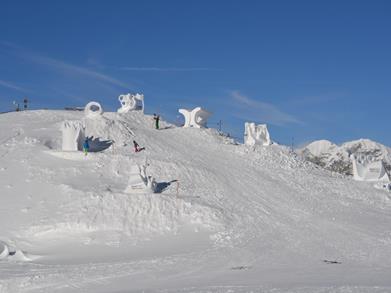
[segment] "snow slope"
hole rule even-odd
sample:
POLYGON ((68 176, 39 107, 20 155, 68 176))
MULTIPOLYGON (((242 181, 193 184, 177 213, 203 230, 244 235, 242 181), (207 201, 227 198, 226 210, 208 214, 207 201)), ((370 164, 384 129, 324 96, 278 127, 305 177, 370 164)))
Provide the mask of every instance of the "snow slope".
POLYGON ((332 143, 332 142, 325 140, 320 140, 312 142, 302 149, 298 150, 298 154, 302 155, 305 159, 314 163, 331 171, 333 171, 348 175, 352 175, 352 164, 350 158, 350 154, 363 154, 370 155, 375 158, 382 160, 388 172, 391 172, 391 148, 385 146, 379 143, 366 139, 359 139, 351 142, 347 142, 339 146, 332 143))
POLYGON ((87 120, 87 133, 106 142, 94 145, 99 152, 90 153, 86 158, 82 153, 62 152, 60 127, 63 120, 83 119, 83 113, 62 111, 30 111, 0 115, 0 242, 0 256, 5 245, 12 255, 0 258, 0 292, 299 292, 391 292, 391 215, 390 194, 364 182, 355 182, 348 177, 331 173, 302 160, 287 149, 276 145, 252 148, 235 144, 212 129, 179 128, 163 122, 161 131, 153 129, 152 118, 137 112, 125 114, 105 113, 101 120, 87 120), (125 194, 130 166, 145 162, 150 164, 148 171, 158 182, 159 194, 125 194), (137 153, 131 151, 133 138, 147 150, 137 153), (115 140, 114 144, 107 148, 108 140, 115 140))

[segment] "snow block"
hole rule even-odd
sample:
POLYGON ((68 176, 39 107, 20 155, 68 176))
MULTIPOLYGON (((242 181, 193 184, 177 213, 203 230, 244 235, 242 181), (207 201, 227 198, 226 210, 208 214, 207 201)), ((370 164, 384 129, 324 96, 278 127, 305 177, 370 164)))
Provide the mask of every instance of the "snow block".
POLYGON ((82 146, 85 138, 85 127, 81 121, 64 121, 62 125, 62 150, 65 151, 75 151, 82 150, 82 146))
POLYGON ((9 249, 6 243, 5 243, 1 241, 0 242, 0 260, 3 259, 7 258, 9 255, 9 249))
POLYGON ((380 181, 389 182, 390 179, 385 169, 382 161, 377 159, 372 156, 368 156, 364 154, 352 154, 350 157, 353 167, 353 178, 358 181, 380 181))
POLYGON ((147 175, 146 171, 147 165, 141 165, 143 166, 135 165, 131 167, 130 177, 129 179, 128 186, 125 191, 127 193, 154 193, 156 190, 157 185, 154 178, 150 176, 147 175))
POLYGON ((90 101, 85 107, 84 112, 86 117, 89 118, 93 118, 91 119, 97 118, 103 114, 103 109, 99 103, 94 101, 90 101))
POLYGON ((265 124, 261 124, 257 125, 254 123, 246 122, 245 125, 244 141, 245 145, 253 146, 256 145, 265 145, 263 146, 271 145, 271 141, 269 131, 268 133, 267 125, 265 124))
POLYGON ((116 111, 119 113, 126 113, 130 111, 136 110, 140 110, 144 113, 144 95, 136 93, 135 95, 133 94, 128 93, 128 94, 121 95, 117 98, 121 104, 121 108, 120 108, 116 111))
POLYGON ((177 110, 183 115, 185 119, 185 123, 183 127, 190 127, 201 128, 206 127, 207 121, 207 120, 212 114, 212 113, 205 110, 200 107, 197 107, 192 110, 186 109, 181 109, 177 110))

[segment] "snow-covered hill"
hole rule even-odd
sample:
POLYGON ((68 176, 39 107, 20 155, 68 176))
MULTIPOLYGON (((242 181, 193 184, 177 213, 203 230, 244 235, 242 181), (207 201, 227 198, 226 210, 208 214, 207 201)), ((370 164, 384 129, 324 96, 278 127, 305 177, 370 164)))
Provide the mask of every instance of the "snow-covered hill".
POLYGON ((183 129, 164 123, 161 130, 152 129, 152 116, 134 112, 128 114, 104 113, 101 120, 86 120, 88 135, 116 142, 102 151, 87 155, 61 151, 61 121, 83 119, 83 113, 62 111, 30 111, 0 115, 0 292, 300 292, 386 292, 391 290, 391 211, 390 194, 364 182, 356 182, 347 177, 322 170, 292 154, 286 148, 276 145, 252 148, 235 144, 212 129, 183 129), (149 172, 158 182, 159 194, 125 194, 131 165, 149 162, 149 172), (133 153, 132 139, 147 148, 143 152, 133 153))
POLYGON ((337 172, 348 175, 352 175, 352 164, 350 158, 349 159, 350 154, 361 154, 370 155, 374 158, 382 160, 387 171, 391 174, 391 148, 385 146, 379 143, 366 139, 359 139, 351 142, 347 142, 339 146, 327 140, 322 140, 314 141, 298 151, 298 153, 308 160, 331 171, 337 172))

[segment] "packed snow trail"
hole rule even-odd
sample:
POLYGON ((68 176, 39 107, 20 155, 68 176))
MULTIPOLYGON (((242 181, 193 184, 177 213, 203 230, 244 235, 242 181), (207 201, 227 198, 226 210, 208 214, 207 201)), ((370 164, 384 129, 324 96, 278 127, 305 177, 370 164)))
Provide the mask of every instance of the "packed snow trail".
POLYGON ((354 182, 350 178, 328 172, 301 160, 282 146, 252 148, 234 144, 211 129, 181 129, 163 122, 159 131, 152 127, 152 117, 135 112, 125 114, 105 113, 101 120, 86 120, 87 131, 96 138, 115 141, 111 147, 101 152, 89 153, 86 157, 80 152, 61 152, 61 121, 82 119, 83 113, 60 111, 29 111, 0 115, 0 151, 8 153, 0 159, 0 240, 34 257, 28 262, 9 257, 0 261, 0 292, 110 292, 148 290, 154 291, 183 292, 269 291, 276 292, 383 292, 390 290, 391 254, 391 221, 389 192, 375 190, 371 184, 354 182), (149 162, 149 173, 156 177, 162 193, 141 195, 125 194, 130 166, 149 162), (132 139, 147 148, 143 152, 133 153, 132 139), (342 262, 338 265, 326 264, 324 260, 342 262))

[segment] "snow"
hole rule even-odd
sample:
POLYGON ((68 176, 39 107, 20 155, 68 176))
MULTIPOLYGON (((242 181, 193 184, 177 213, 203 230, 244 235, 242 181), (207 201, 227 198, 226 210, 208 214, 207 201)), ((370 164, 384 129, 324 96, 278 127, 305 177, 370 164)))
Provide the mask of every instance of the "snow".
POLYGON ((329 150, 337 147, 336 145, 331 142, 327 140, 317 140, 319 141, 315 141, 306 146, 306 150, 307 149, 315 156, 319 156, 324 153, 328 152, 329 150))
POLYGON ((160 130, 154 129, 152 117, 135 110, 124 115, 106 112, 95 119, 84 119, 84 112, 42 110, 0 114, 0 292, 276 292, 389 292, 391 288, 391 210, 390 193, 365 182, 355 182, 351 177, 329 172, 301 159, 285 147, 276 145, 249 147, 235 144, 213 129, 179 128, 163 121, 160 130), (96 139, 95 150, 85 156, 80 152, 63 152, 61 126, 64 120, 85 122, 85 132, 96 139), (149 163, 148 172, 156 178, 157 193, 131 194, 125 193, 132 166, 141 165, 149 163), (132 139, 147 147, 143 152, 133 153, 132 139), (5 246, 11 253, 3 253, 5 246))

